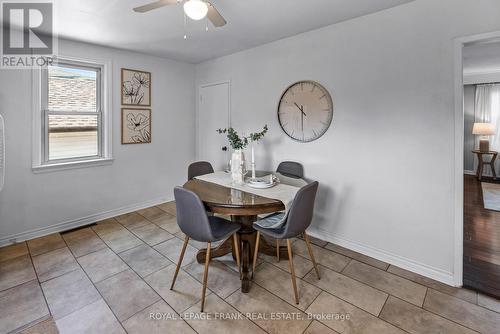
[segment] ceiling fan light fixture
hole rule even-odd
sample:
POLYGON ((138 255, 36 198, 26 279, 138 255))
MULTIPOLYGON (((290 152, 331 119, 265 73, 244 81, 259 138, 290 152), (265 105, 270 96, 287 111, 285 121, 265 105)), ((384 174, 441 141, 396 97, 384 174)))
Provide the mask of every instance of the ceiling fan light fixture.
POLYGON ((190 18, 194 20, 200 20, 204 18, 207 14, 208 12, 208 4, 201 0, 190 0, 185 2, 183 6, 185 14, 190 18))

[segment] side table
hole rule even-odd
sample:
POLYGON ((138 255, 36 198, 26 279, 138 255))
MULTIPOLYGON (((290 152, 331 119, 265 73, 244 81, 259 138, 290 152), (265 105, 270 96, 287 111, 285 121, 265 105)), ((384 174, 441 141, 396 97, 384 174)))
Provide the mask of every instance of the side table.
POLYGON ((476 154, 478 158, 478 162, 477 177, 479 181, 481 181, 483 173, 484 166, 485 164, 490 166, 492 171, 494 181, 495 179, 496 181, 495 163, 498 153, 497 151, 487 151, 473 150, 472 152, 476 154), (483 157, 484 155, 489 156, 490 154, 491 158, 489 161, 484 161, 483 157))

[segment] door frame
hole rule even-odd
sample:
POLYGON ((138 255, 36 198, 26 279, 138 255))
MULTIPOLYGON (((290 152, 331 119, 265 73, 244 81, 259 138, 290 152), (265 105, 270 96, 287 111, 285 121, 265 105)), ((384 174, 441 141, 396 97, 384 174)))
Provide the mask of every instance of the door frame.
POLYGON ((454 135, 455 139, 454 144, 454 192, 454 257, 453 280, 455 286, 463 286, 463 259, 464 239, 463 234, 464 222, 463 217, 464 157, 464 107, 463 60, 463 49, 466 44, 500 38, 500 31, 486 33, 473 35, 454 39, 454 135))
MULTIPOLYGON (((201 90, 204 88, 226 84, 228 85, 228 105, 227 126, 230 127, 231 125, 231 112, 232 108, 231 101, 231 82, 228 78, 227 80, 223 80, 211 82, 207 83, 199 84, 196 89, 196 114, 195 112, 196 122, 195 128, 196 134, 196 143, 195 156, 198 161, 200 157, 199 150, 200 145, 199 130, 199 122, 200 108, 201 90)), ((214 132, 215 134, 215 129, 214 132)))

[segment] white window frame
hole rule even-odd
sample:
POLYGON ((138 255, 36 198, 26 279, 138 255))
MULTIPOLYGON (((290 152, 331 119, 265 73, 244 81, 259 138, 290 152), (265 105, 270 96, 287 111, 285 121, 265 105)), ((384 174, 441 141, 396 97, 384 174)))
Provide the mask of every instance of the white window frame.
POLYGON ((32 171, 39 172, 104 165, 112 163, 112 98, 112 66, 110 61, 84 59, 65 56, 59 56, 57 62, 67 66, 74 66, 78 68, 84 68, 97 69, 101 72, 97 80, 97 89, 101 92, 97 94, 97 112, 79 112, 67 111, 57 112, 51 111, 50 114, 67 114, 98 115, 98 155, 92 156, 53 160, 48 160, 48 118, 49 112, 47 109, 48 101, 47 68, 40 68, 32 71, 33 122, 33 138, 32 142, 33 152, 32 171))

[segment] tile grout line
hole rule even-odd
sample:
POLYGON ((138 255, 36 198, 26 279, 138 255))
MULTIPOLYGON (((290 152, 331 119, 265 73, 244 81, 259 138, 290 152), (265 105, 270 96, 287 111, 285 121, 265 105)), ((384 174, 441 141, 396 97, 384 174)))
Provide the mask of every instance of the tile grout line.
POLYGON ((344 275, 348 277, 350 276, 344 274, 344 273, 346 269, 346 268, 355 260, 351 258, 350 260, 339 273, 344 275))
MULTIPOLYGON (((427 312, 439 318, 450 322, 454 324, 477 333, 481 333, 479 331, 466 326, 455 321, 440 315, 430 310, 420 307, 416 306, 413 304, 409 303, 406 301, 398 297, 391 295, 392 297, 402 301, 409 304, 413 306, 421 309, 422 311, 427 312)), ((384 322, 386 320, 382 319, 380 320, 384 320, 384 322)), ((395 326, 399 328, 398 326, 394 325, 395 326)), ((387 321, 386 321, 386 322, 391 323, 387 321)))
MULTIPOLYGON (((304 334, 307 329, 311 326, 314 321, 316 321, 321 324, 330 329, 336 333, 338 333, 338 332, 326 324, 317 319, 313 318, 310 324, 306 330, 304 330, 303 334, 304 334)), ((315 301, 316 301, 323 292, 327 292, 323 290, 319 288, 318 288, 321 292, 317 295, 308 307, 307 307, 305 312, 309 309, 311 305, 313 305, 315 301)))
MULTIPOLYGON (((315 269, 314 270, 314 266, 302 277, 300 278, 305 281, 305 277, 312 273, 315 269)), ((286 272, 290 274, 292 273, 286 272)))
POLYGON ((384 320, 380 318, 380 315, 382 312, 387 303, 388 299, 392 296, 389 294, 388 295, 382 306, 382 308, 380 310, 379 314, 377 315, 377 319, 378 318, 382 320, 384 320))
MULTIPOLYGON (((304 255, 299 254, 295 252, 294 255, 294 256, 298 256, 302 258, 311 262, 312 262, 310 258, 309 258, 304 255)), ((327 266, 323 265, 324 267, 329 269, 338 273, 340 273, 340 271, 338 271, 327 266)), ((343 256, 349 259, 350 260, 352 260, 352 258, 345 256, 341 254, 335 253, 335 254, 343 256)), ((320 264, 319 261, 316 260, 316 263, 319 264, 320 264)), ((348 264, 350 262, 349 260, 348 264)), ((345 267, 342 269, 343 270, 345 267)))
MULTIPOLYGON (((170 266, 175 265, 175 263, 172 263, 154 272, 149 274, 143 278, 120 257, 119 253, 117 253, 111 249, 110 249, 113 253, 121 259, 129 268, 131 270, 151 289, 159 296, 161 301, 165 302, 178 316, 182 315, 174 309, 149 283, 144 279, 153 274, 170 266)), ((140 310, 132 315, 128 318, 121 321, 115 316, 120 324, 128 334, 122 323, 139 313, 150 307, 158 302, 157 300, 151 304, 140 310)), ((189 326, 196 333, 198 333, 188 322, 181 318, 181 320, 189 326)), ((151 248, 169 261, 172 262, 172 261, 152 247, 148 245, 151 248)), ((116 220, 118 224, 122 225, 126 229, 130 231, 127 227, 122 224, 117 220, 116 220)), ((103 298, 103 299, 107 305, 107 301, 103 298)), ((133 248, 135 248, 143 245, 139 245, 133 248)), ((145 216, 144 218, 149 221, 145 216)), ((104 279, 99 282, 105 281, 104 279)), ((121 273, 126 270, 119 272, 121 273)), ((98 235, 99 239, 101 237, 98 235)), ((107 306, 111 309, 109 305, 107 306)), ((182 270, 182 267, 179 269, 182 270)), ((101 239, 103 242, 105 241, 101 239)), ((171 239, 165 240, 167 241, 171 239)), ((109 277, 117 275, 117 274, 109 277)), ((106 278, 107 279, 110 277, 106 278)), ((97 287, 96 288, 98 291, 97 287)))
POLYGON ((424 297, 422 304, 422 306, 420 308, 424 309, 424 305, 427 298, 428 290, 429 292, 429 287, 426 287, 426 289, 424 297))
MULTIPOLYGON (((177 266, 177 264, 169 259, 161 253, 159 254, 163 256, 172 263, 167 266, 160 269, 154 272, 149 274, 143 278, 141 277, 142 280, 149 286, 159 295, 159 293, 152 287, 149 284, 145 279, 147 277, 153 275, 153 274, 170 266, 177 266)), ((184 312, 195 305, 196 305, 201 301, 198 301, 195 303, 188 306, 182 311, 177 312, 160 294, 160 298, 178 315, 181 316, 181 312, 184 312)), ((178 271, 181 271, 192 278, 199 283, 201 283, 195 277, 188 272, 183 269, 186 266, 196 262, 196 260, 187 264, 183 267, 182 264, 178 271)), ((191 328, 192 328, 195 333, 199 333, 195 330, 195 328, 191 326, 191 324, 185 320, 181 318, 181 320, 185 323, 191 328)), ((207 283, 207 289, 212 293, 224 301, 224 299, 216 293, 209 288, 207 283)), ((150 248, 152 248, 159 253, 157 250, 152 247, 150 248)), ((143 311, 143 310, 140 311, 136 313, 136 314, 143 311)), ((233 293, 237 291, 237 289, 233 292, 233 293)))
MULTIPOLYGON (((373 286, 368 283, 362 281, 355 277, 352 277, 342 272, 337 272, 337 273, 342 275, 353 280, 366 286, 386 294, 396 297, 396 296, 390 293, 379 288, 373 286)), ((403 277, 397 277, 402 278, 414 284, 416 284, 426 289, 429 288, 421 284, 414 282, 403 277)), ((407 302, 418 307, 420 307, 419 306, 412 303, 413 302, 405 301, 407 302)), ((352 259, 352 261, 356 261, 359 262, 358 260, 352 259)), ((320 264, 322 266, 328 269, 330 268, 324 266, 320 264)), ((384 271, 380 269, 377 270, 381 270, 383 273, 384 271)), ((387 274, 391 274, 393 273, 389 273, 387 274)), ((424 295, 424 299, 425 301, 425 297, 424 295)))
MULTIPOLYGON (((119 320, 118 317, 107 302, 95 284, 81 265, 77 260, 77 259, 71 249, 67 246, 73 256, 78 264, 80 268, 86 276, 103 301, 112 313, 120 326, 124 331, 126 333, 128 333, 123 326, 119 320)), ((81 308, 70 313, 61 318, 62 319, 74 313, 93 303, 90 303, 81 308)), ((100 238, 95 231, 91 230, 97 235, 100 238)), ((63 237, 64 242, 67 244, 66 239, 65 241, 63 237)), ((119 273, 126 271, 124 270, 119 273)), ((112 251, 109 247, 106 248, 110 249, 112 251)), ((56 322, 56 326, 57 328, 57 324, 56 322)), ((104 242, 102 239, 101 240, 104 242)), ((101 249, 102 250, 105 248, 101 249)))
MULTIPOLYGON (((320 292, 314 299, 306 308, 305 310, 300 310, 297 306, 292 304, 286 300, 256 282, 252 283, 257 285, 261 288, 282 301, 291 306, 298 309, 301 312, 306 314, 307 309, 313 304, 322 292, 324 292, 333 296, 353 306, 354 307, 375 317, 378 318, 378 317, 365 310, 364 310, 357 306, 349 302, 344 300, 341 298, 330 293, 315 285, 303 280, 304 282, 313 286, 317 288, 320 292)), ((282 271, 289 275, 292 275, 281 268, 277 267, 277 269, 282 271)), ((224 300, 226 300, 240 289, 237 289, 224 300)), ((265 263, 271 264, 273 263, 268 262, 264 260, 265 263)), ((321 323, 329 328, 325 323, 321 323)), ((389 323, 382 319, 379 320, 389 323)), ((314 269, 313 267, 308 274, 314 269)), ((390 295, 388 294, 386 301, 390 295)), ((258 267, 259 267, 263 264, 261 263, 258 267)), ((322 321, 317 320, 320 322, 322 321)))
MULTIPOLYGON (((119 253, 117 253, 110 248, 109 248, 111 252, 119 258, 128 268, 115 274, 103 279, 98 282, 93 282, 91 281, 94 285, 96 289, 102 297, 104 301, 108 306, 113 313, 114 313, 111 307, 107 302, 105 298, 104 298, 95 284, 96 283, 99 283, 104 281, 115 276, 124 272, 130 269, 132 272, 138 276, 140 280, 141 280, 158 295, 159 298, 163 300, 163 299, 144 279, 119 256, 119 253)), ((133 314, 129 317, 121 321, 115 313, 115 316, 117 320, 127 333, 126 329, 123 326, 122 322, 124 322, 133 316, 154 304, 159 301, 156 301, 133 314)), ((141 246, 140 244, 136 247, 141 246)), ((101 239, 104 243, 105 241, 101 239)), ((98 237, 100 238, 99 234, 98 237)))
MULTIPOLYGON (((47 280, 43 282, 40 282, 37 271, 36 270, 33 263, 32 256, 28 248, 28 253, 26 254, 21 255, 11 259, 0 262, 1 265, 4 262, 14 260, 18 260, 18 258, 25 257, 25 256, 29 257, 31 265, 32 268, 35 275, 35 277, 26 281, 22 283, 16 284, 10 287, 0 290, 0 293, 3 292, 7 291, 11 289, 27 283, 36 280, 38 281, 39 285, 46 282, 58 277, 59 277, 65 274, 62 274, 54 277, 47 280)), ((69 271, 71 272, 75 270, 77 270, 76 269, 69 271)), ((44 253, 45 254, 49 252, 44 253)))
MULTIPOLYGON (((340 254, 331 250, 324 248, 327 250, 345 257, 349 258, 349 262, 346 265, 341 271, 336 273, 341 274, 362 284, 382 292, 387 294, 388 295, 379 313, 380 314, 376 316, 362 309, 355 305, 348 302, 337 296, 333 295, 334 296, 344 301, 365 312, 374 316, 378 319, 392 325, 391 323, 386 321, 383 319, 379 318, 379 316, 383 309, 390 295, 391 296, 392 296, 399 299, 401 299, 391 294, 379 289, 372 286, 364 282, 358 280, 349 276, 343 274, 343 272, 351 262, 355 259, 342 254, 340 254)), ((426 288, 426 293, 424 299, 424 304, 426 298, 429 287, 426 286, 404 277, 402 277, 393 273, 388 272, 390 274, 392 274, 401 278, 409 281, 415 284, 417 284, 426 288)), ((283 301, 289 305, 298 309, 296 306, 292 305, 288 302, 280 297, 276 295, 272 292, 263 287, 257 283, 254 283, 257 285, 274 296, 278 298, 283 301)), ((390 264, 387 268, 387 270, 383 270, 379 268, 372 266, 361 261, 358 261, 376 269, 387 272, 388 268, 390 267, 390 264)), ((437 314, 434 314, 439 317, 453 322, 463 327, 467 328, 469 327, 463 326, 449 319, 444 317, 437 314)), ((330 268, 318 263, 318 265, 325 267, 325 268, 334 271, 332 272, 336 272, 335 270, 331 269, 330 268)), ((280 270, 281 270, 290 275, 292 275, 281 268, 277 266, 274 266, 280 270)), ((320 291, 325 292, 329 294, 330 293, 320 288, 313 284, 317 289, 318 287, 320 291)), ((418 307, 424 310, 426 310, 422 307, 424 306, 420 307, 406 301, 404 301, 416 307, 418 307)), ((197 281, 199 282, 197 279, 187 272, 183 270, 187 274, 192 277, 197 281)), ((238 289, 237 288, 234 292, 229 295, 226 299, 238 291, 238 289)), ((299 254, 295 254, 296 256, 300 256, 305 259, 308 259, 303 256, 299 254)), ((303 277, 305 277, 315 268, 313 268, 303 277)), ((209 289, 212 293, 216 294, 219 297, 216 293, 209 289)), ((315 245, 316 246, 320 248, 322 248, 321 246, 315 245)), ((300 311, 305 313, 306 312, 299 309, 300 311)), ((173 235, 179 239, 181 238, 178 238, 180 237, 173 235)), ((305 281, 309 284, 312 284, 307 281, 305 281)), ((270 262, 268 262, 264 260, 264 262, 268 263, 270 262)), ((318 295, 315 299, 320 295, 318 293, 318 295)), ((262 265, 262 263, 258 265, 262 265)))
MULTIPOLYGON (((230 294, 224 299, 223 300, 229 305, 240 313, 244 315, 246 313, 244 313, 238 309, 238 308, 227 301, 227 299, 228 299, 242 289, 239 286, 238 289, 237 289, 230 294)), ((267 331, 252 320, 245 317, 248 320, 253 323, 257 326, 262 329, 267 333, 269 332, 267 331)), ((261 265, 260 263, 259 266, 261 265)), ((273 293, 272 295, 274 295, 273 293)))
MULTIPOLYGON (((392 295, 391 294, 378 288, 372 286, 355 278, 351 277, 339 272, 334 271, 323 265, 319 264, 319 266, 325 267, 324 268, 332 271, 349 279, 351 279, 365 286, 383 293, 388 295, 392 295)), ((373 314, 367 311, 365 311, 371 314, 373 314)), ((311 284, 315 285, 316 284, 310 283, 311 284)))
POLYGON ((303 334, 307 333, 306 332, 311 326, 313 324, 314 320, 313 321, 312 320, 304 330, 302 333, 303 334))
MULTIPOLYGON (((148 243, 142 238, 135 233, 133 231, 140 228, 147 226, 145 225, 134 228, 130 228, 124 225, 118 220, 115 217, 116 222, 122 226, 136 237, 152 248, 162 243, 171 239, 177 236, 173 233, 170 233, 170 232, 164 229, 156 223, 154 222, 150 219, 142 215, 136 211, 134 212, 130 212, 132 213, 136 213, 144 218, 148 223, 153 225, 159 228, 167 233, 173 237, 168 239, 167 239, 157 243, 158 244, 151 245, 148 243)), ((164 210, 163 212, 171 216, 171 214, 167 213, 164 210)), ((172 216, 172 218, 176 218, 176 216, 172 216)), ((136 246, 132 248, 139 247, 137 246, 136 246)), ((122 251, 123 252, 127 250, 122 251)))
POLYGON ((389 294, 378 316, 376 317, 379 319, 382 321, 383 321, 407 333, 411 333, 410 332, 401 327, 394 324, 380 317, 384 308, 387 303, 388 299, 392 296, 390 295, 389 294))
MULTIPOLYGON (((298 308, 296 304, 295 305, 286 300, 281 297, 277 295, 273 292, 266 288, 260 284, 256 282, 252 283, 258 286, 269 293, 276 297, 282 301, 295 308, 301 312, 305 314, 307 309, 312 303, 312 302, 307 306, 305 310, 300 310, 302 309, 298 308)), ((314 298, 314 300, 318 297, 321 292, 314 298)), ((324 291, 317 287, 316 287, 318 290, 322 291, 324 291)), ((290 275, 289 272, 288 274, 290 275)))
MULTIPOLYGON (((329 244, 337 246, 340 246, 329 242, 324 246, 322 247, 315 245, 316 246, 330 252, 332 252, 338 255, 346 257, 352 260, 355 260, 380 270, 387 271, 390 266, 390 264, 385 262, 357 252, 350 250, 353 252, 362 256, 365 256, 379 262, 386 264, 388 266, 384 269, 382 269, 378 267, 360 260, 347 255, 341 253, 332 249, 326 248, 329 244)), ((298 239, 303 241, 305 241, 302 239, 298 239)))
MULTIPOLYGON (((195 333, 198 333, 187 321, 182 318, 181 312, 177 312, 154 288, 145 280, 145 278, 154 274, 161 270, 162 270, 170 266, 177 265, 174 263, 172 263, 154 272, 149 274, 143 278, 136 273, 139 277, 142 280, 160 297, 161 301, 165 302, 180 318, 180 322, 181 321, 187 324, 195 333)), ((129 319, 139 313, 143 311, 147 308, 155 304, 160 301, 157 301, 152 304, 137 312, 128 318, 122 321, 125 321, 129 319)), ((191 305, 184 310, 182 311, 185 311, 191 307, 193 306, 191 305)), ((181 267, 180 270, 184 270, 181 267)))
MULTIPOLYGON (((428 309, 424 307, 422 307, 422 310, 426 311, 435 315, 439 317, 464 327, 476 332, 480 332, 478 330, 474 329, 471 328, 445 316, 439 314, 434 311, 428 309)), ((460 301, 465 302, 473 305, 476 305, 463 300, 462 300, 459 298, 448 295, 449 296, 452 298, 458 299, 460 301)), ((431 288, 428 288, 428 290, 432 290, 434 291, 441 292, 431 288)), ((490 311, 490 310, 485 308, 482 308, 488 311, 490 311)), ((425 305, 425 301, 424 299, 424 303, 425 305)), ((398 297, 393 296, 396 298, 398 297)), ((495 312, 493 311, 491 311, 491 312, 495 312)), ((427 298, 427 293, 426 296, 427 298)))
MULTIPOLYGON (((33 257, 35 257, 39 256, 44 255, 50 252, 61 249, 65 247, 66 247, 66 243, 64 246, 49 250, 35 255, 31 254, 31 247, 29 245, 28 241, 35 240, 33 239, 25 241, 28 249, 28 253, 33 257)), ((41 237, 39 238, 44 238, 42 237, 41 237)), ((61 238, 62 240, 62 235, 61 238)))
POLYGON ((246 317, 244 312, 242 311, 234 305, 233 305, 226 300, 229 298, 240 290, 241 289, 238 289, 233 292, 233 293, 226 297, 226 299, 223 299, 224 301, 239 313, 245 316, 245 320, 246 319, 255 325, 259 328, 261 328, 265 333, 269 333, 269 331, 268 331, 258 324, 253 320, 246 317))
MULTIPOLYGON (((122 259, 119 254, 112 250, 101 237, 98 233, 91 229, 94 234, 106 245, 106 248, 101 249, 81 256, 82 257, 94 253, 101 251, 107 248, 115 255, 119 257, 121 261, 143 281, 149 287, 170 307, 177 313, 173 307, 165 301, 149 284, 122 259)), ((76 256, 75 259, 78 264, 87 277, 99 294, 108 307, 112 312, 122 328, 127 332, 123 326, 122 323, 112 309, 95 284, 102 282, 106 280, 124 272, 129 269, 125 269, 101 280, 97 282, 93 282, 88 275, 81 265, 76 259, 76 256)), ((155 302, 149 305, 137 312, 132 315, 128 318, 123 320, 123 322, 127 320, 133 316, 159 301, 155 301, 155 302)), ((169 259, 152 247, 144 243, 144 244, 151 248, 165 258, 170 261, 169 259)), ((146 276, 148 276, 171 265, 170 264, 154 272, 146 276)), ((116 222, 128 230, 128 229, 117 220, 113 217, 116 222)), ((144 245, 138 245, 134 247, 123 251, 124 252, 135 248, 144 245)), ((67 244, 65 239, 63 238, 64 242, 67 244)), ((72 253, 73 257, 75 255, 72 253)), ((71 314, 75 312, 69 313, 71 314)))
MULTIPOLYGON (((425 302, 427 299, 429 290, 437 291, 457 300, 478 306, 482 309, 492 312, 499 313, 486 307, 484 307, 478 304, 478 292, 475 293, 476 303, 473 303, 463 299, 435 289, 400 275, 388 271, 391 265, 387 266, 385 270, 371 265, 362 261, 360 261, 345 255, 326 248, 327 244, 323 246, 314 245, 320 248, 322 248, 339 255, 347 257, 349 261, 341 271, 337 273, 354 280, 364 285, 385 293, 388 295, 378 315, 376 318, 395 327, 398 327, 380 318, 380 315, 385 307, 389 298, 391 296, 431 314, 432 314, 441 319, 444 319, 464 328, 475 330, 446 317, 424 308, 425 302), (344 274, 345 270, 354 260, 379 270, 384 271, 395 276, 426 288, 424 298, 421 306, 416 305, 387 292, 383 291, 357 279, 344 274)), ((154 247, 173 238, 171 238, 166 240, 152 246, 145 242, 141 238, 134 234, 139 239, 143 241, 142 245, 138 245, 126 250, 124 250, 118 253, 111 249, 109 247, 106 242, 102 239, 100 235, 95 232, 90 226, 82 227, 83 228, 89 227, 106 246, 105 248, 80 256, 80 257, 100 251, 106 248, 110 249, 112 253, 118 256, 126 265, 134 273, 147 285, 154 291, 156 292, 145 280, 144 278, 157 272, 171 265, 175 265, 175 263, 159 269, 154 272, 149 274, 143 278, 122 259, 119 254, 141 246, 145 244, 146 245, 159 253, 154 247)), ((78 263, 79 267, 90 281, 108 307, 112 311, 110 307, 102 296, 97 288, 78 261, 76 257, 64 238, 62 238, 68 248, 73 256, 74 260, 78 263)), ((38 274, 34 267, 33 260, 33 256, 31 253, 31 249, 26 242, 33 270, 34 270, 38 283, 44 297, 46 305, 49 311, 49 316, 51 313, 47 301, 39 280, 38 274)), ((315 284, 311 284, 319 289, 319 291, 335 297, 358 309, 371 315, 372 314, 345 300, 318 287, 315 284)), ((291 306, 296 308, 298 308, 257 283, 254 284, 291 306)), ((313 266, 303 277, 297 276, 297 277, 310 285, 311 283, 304 280, 312 271, 315 268, 313 266)), ((237 309, 226 301, 228 298, 237 293, 239 289, 237 289, 228 295, 225 299, 220 298, 225 302, 232 307, 237 309)), ((274 263, 264 260, 264 263, 270 264, 289 275, 291 274, 274 264, 274 263)), ((44 282, 46 282, 78 270, 77 268, 71 271, 52 278, 44 282)), ((116 222, 133 234, 132 230, 122 224, 113 217, 116 222)), ((306 309, 310 307, 314 303, 321 293, 319 293, 313 300, 306 309)), ((230 266, 223 262, 219 262, 233 272, 234 271, 230 266)), ((126 269, 109 277, 105 278, 99 282, 103 281, 127 270, 126 269)), ((182 269, 181 270, 194 279, 199 282, 194 276, 182 269)), ((169 305, 161 296, 158 297, 173 309, 176 314, 178 312, 169 305)), ((152 304, 135 313, 131 317, 133 316, 154 304, 153 302, 152 304)), ((336 272, 336 271, 326 266, 318 264, 326 269, 336 272)), ((158 225, 145 217, 141 215, 143 217, 149 222, 159 227, 158 225)), ((175 233, 166 232, 181 240, 175 233)), ((306 259, 308 258, 299 254, 293 254, 306 259)), ((159 208, 157 208, 170 215, 171 213, 159 208)), ((49 253, 50 251, 48 251, 37 255, 37 256, 49 253)), ((191 325, 184 320, 185 323, 194 330, 191 325)), ((314 319, 313 319, 305 330, 310 327, 314 319)), ((113 312, 118 321, 123 328, 124 327, 113 312)), ((160 253, 160 254, 171 262, 171 260, 160 253)), ((249 320, 260 328, 262 327, 259 326, 249 319, 249 320)), ((219 297, 214 291, 210 290, 214 294, 219 297)), ((63 248, 63 247, 52 250, 52 251, 63 248)), ((23 284, 19 284, 13 287, 15 287, 23 284)), ((124 320, 125 321, 131 318, 130 317, 124 320)), ((191 304, 188 308, 193 306, 191 304)), ((320 321, 319 322, 328 327, 320 321)), ((302 312, 306 312, 299 309, 302 312)), ((77 312, 75 311, 69 314, 77 312)), ((33 324, 39 323, 37 322, 33 324)))
MULTIPOLYGON (((462 298, 457 297, 446 292, 438 290, 433 288, 428 285, 417 282, 416 280, 410 279, 399 274, 387 271, 387 273, 393 274, 394 275, 425 287, 428 289, 431 289, 440 292, 449 296, 452 297, 456 298, 469 303, 470 304, 479 306, 478 304, 474 303, 471 302, 462 298)), ((477 291, 461 287, 457 287, 449 286, 452 288, 460 290, 462 289, 466 291, 470 291, 476 294, 476 300, 477 298, 478 293, 477 291)), ((438 281, 435 282, 442 284, 447 285, 438 281)), ((422 276, 426 279, 428 277, 422 276)), ((401 268, 401 269, 405 270, 402 268, 401 268)), ((500 312, 496 312, 499 313, 500 313, 500 312)))
MULTIPOLYGON (((23 241, 26 245, 30 259, 31 264, 34 272, 35 274, 35 278, 27 282, 20 284, 17 285, 11 288, 13 288, 18 287, 22 285, 36 280, 36 281, 44 299, 45 305, 47 309, 48 313, 48 315, 35 320, 31 322, 25 324, 13 330, 13 332, 16 331, 23 330, 31 327, 33 327, 29 325, 35 325, 52 317, 52 314, 48 305, 48 303, 44 292, 41 286, 41 285, 38 274, 34 266, 32 254, 31 255, 30 249, 26 241, 23 241)), ((10 290, 8 289, 6 290, 2 290, 5 291, 10 290)))
MULTIPOLYGON (((372 316, 377 319, 392 326, 396 327, 398 326, 395 326, 391 323, 385 320, 380 318, 365 310, 364 310, 348 301, 345 300, 327 291, 323 290, 322 291, 322 292, 326 293, 326 294, 338 299, 348 304, 361 311, 366 313, 371 316, 372 316)), ((327 325, 320 320, 316 320, 319 322, 328 327, 327 325)), ((406 330, 402 330, 404 331, 408 333, 406 330)))
MULTIPOLYGON (((394 296, 392 295, 390 294, 377 288, 370 286, 370 285, 360 281, 356 279, 343 274, 342 273, 344 270, 354 259, 349 257, 342 254, 337 253, 328 249, 325 249, 332 252, 343 256, 347 258, 349 258, 349 262, 346 265, 342 270, 341 272, 337 272, 339 274, 341 274, 362 284, 382 292, 387 294, 388 295, 385 302, 380 311, 379 314, 379 316, 383 309, 383 308, 389 297, 390 296, 394 296)), ((295 308, 296 308, 300 311, 305 313, 305 311, 303 311, 297 308, 296 306, 292 305, 285 300, 280 297, 276 295, 272 292, 263 287, 257 283, 254 284, 256 284, 260 287, 266 291, 270 293, 274 296, 295 308)), ((347 301, 346 301, 339 297, 332 294, 334 297, 338 298, 351 305, 369 314, 374 316, 378 319, 392 325, 392 324, 370 313, 347 301)), ((180 268, 188 275, 194 279, 198 282, 199 282, 196 278, 189 273, 187 272, 183 269, 185 266, 180 268)), ((226 300, 228 298, 239 290, 240 289, 237 289, 227 297, 226 298, 226 299, 221 299, 227 302, 226 300)), ((319 267, 320 266, 326 267, 325 268, 334 271, 332 272, 336 272, 336 271, 330 268, 318 263, 319 267)), ((330 293, 320 288, 313 284, 312 285, 314 286, 320 290, 321 291, 330 294, 330 293)), ((413 281, 403 277, 396 275, 397 276, 401 278, 405 279, 416 284, 418 284, 419 283, 413 282, 413 281)), ((291 274, 287 272, 283 270, 283 269, 276 266, 279 270, 281 270, 290 275, 291 274)), ((129 229, 118 221, 118 223, 124 227, 126 229, 130 231, 129 229)), ((378 270, 385 271, 376 267, 370 266, 378 270)), ((305 259, 308 259, 303 256, 299 254, 294 254, 300 256, 305 259)), ((314 268, 312 268, 304 277, 308 275, 314 268)), ((220 298, 215 292, 210 289, 209 290, 220 298)), ((111 249, 112 252, 118 256, 119 256, 118 253, 117 253, 112 250, 111 249)), ((179 240, 183 240, 177 236, 174 233, 174 236, 178 238, 179 240)), ((445 319, 450 320, 448 319, 443 317, 436 314, 438 316, 445 319)), ((408 303, 417 307, 419 307, 411 303, 408 303)), ((428 287, 426 287, 426 295, 427 293, 427 291, 428 287)), ((236 309, 235 307, 230 304, 229 305, 236 309)), ((270 262, 268 262, 264 260, 264 262, 268 263, 270 262)), ((192 305, 187 308, 186 309, 188 309, 190 307, 192 307, 192 305)), ((149 221, 145 216, 144 218, 149 221)), ((306 281, 308 284, 312 284, 310 283, 306 281)), ((424 285, 419 284, 420 285, 425 287, 424 285)), ((251 321, 254 323, 258 326, 255 322, 251 321)), ((363 263, 364 262, 358 261, 359 262, 363 263)), ((424 298, 424 303, 425 301, 425 296, 424 298)), ((320 246, 314 245, 318 247, 320 246)), ((258 265, 262 265, 262 263, 258 265)), ((100 238, 99 234, 98 237, 100 238)), ((156 292, 154 289, 153 290, 156 292)), ((395 296, 393 297, 395 297, 398 298, 395 296)), ((140 312, 143 310, 139 311, 140 312)))
MULTIPOLYGON (((365 310, 358 306, 342 298, 341 297, 329 292, 314 284, 307 282, 315 286, 323 292, 324 292, 349 304, 353 306, 358 309, 362 310, 362 311, 367 313, 377 318, 379 317, 375 315, 370 312, 365 310)), ((392 295, 386 292, 373 288, 386 294, 389 296, 393 296, 392 295)), ((419 306, 417 306, 408 302, 406 302, 417 307, 419 306)), ((350 278, 350 277, 344 275, 345 277, 350 278)), ((368 287, 372 288, 371 286, 367 285, 368 287)), ((387 322, 384 320, 379 318, 379 319, 384 321, 387 322)), ((319 265, 323 267, 325 266, 321 265, 319 265)), ((329 268, 324 267, 327 269, 329 268)), ((385 306, 385 301, 384 304, 385 306)), ((380 314, 381 310, 379 313, 380 314)))

